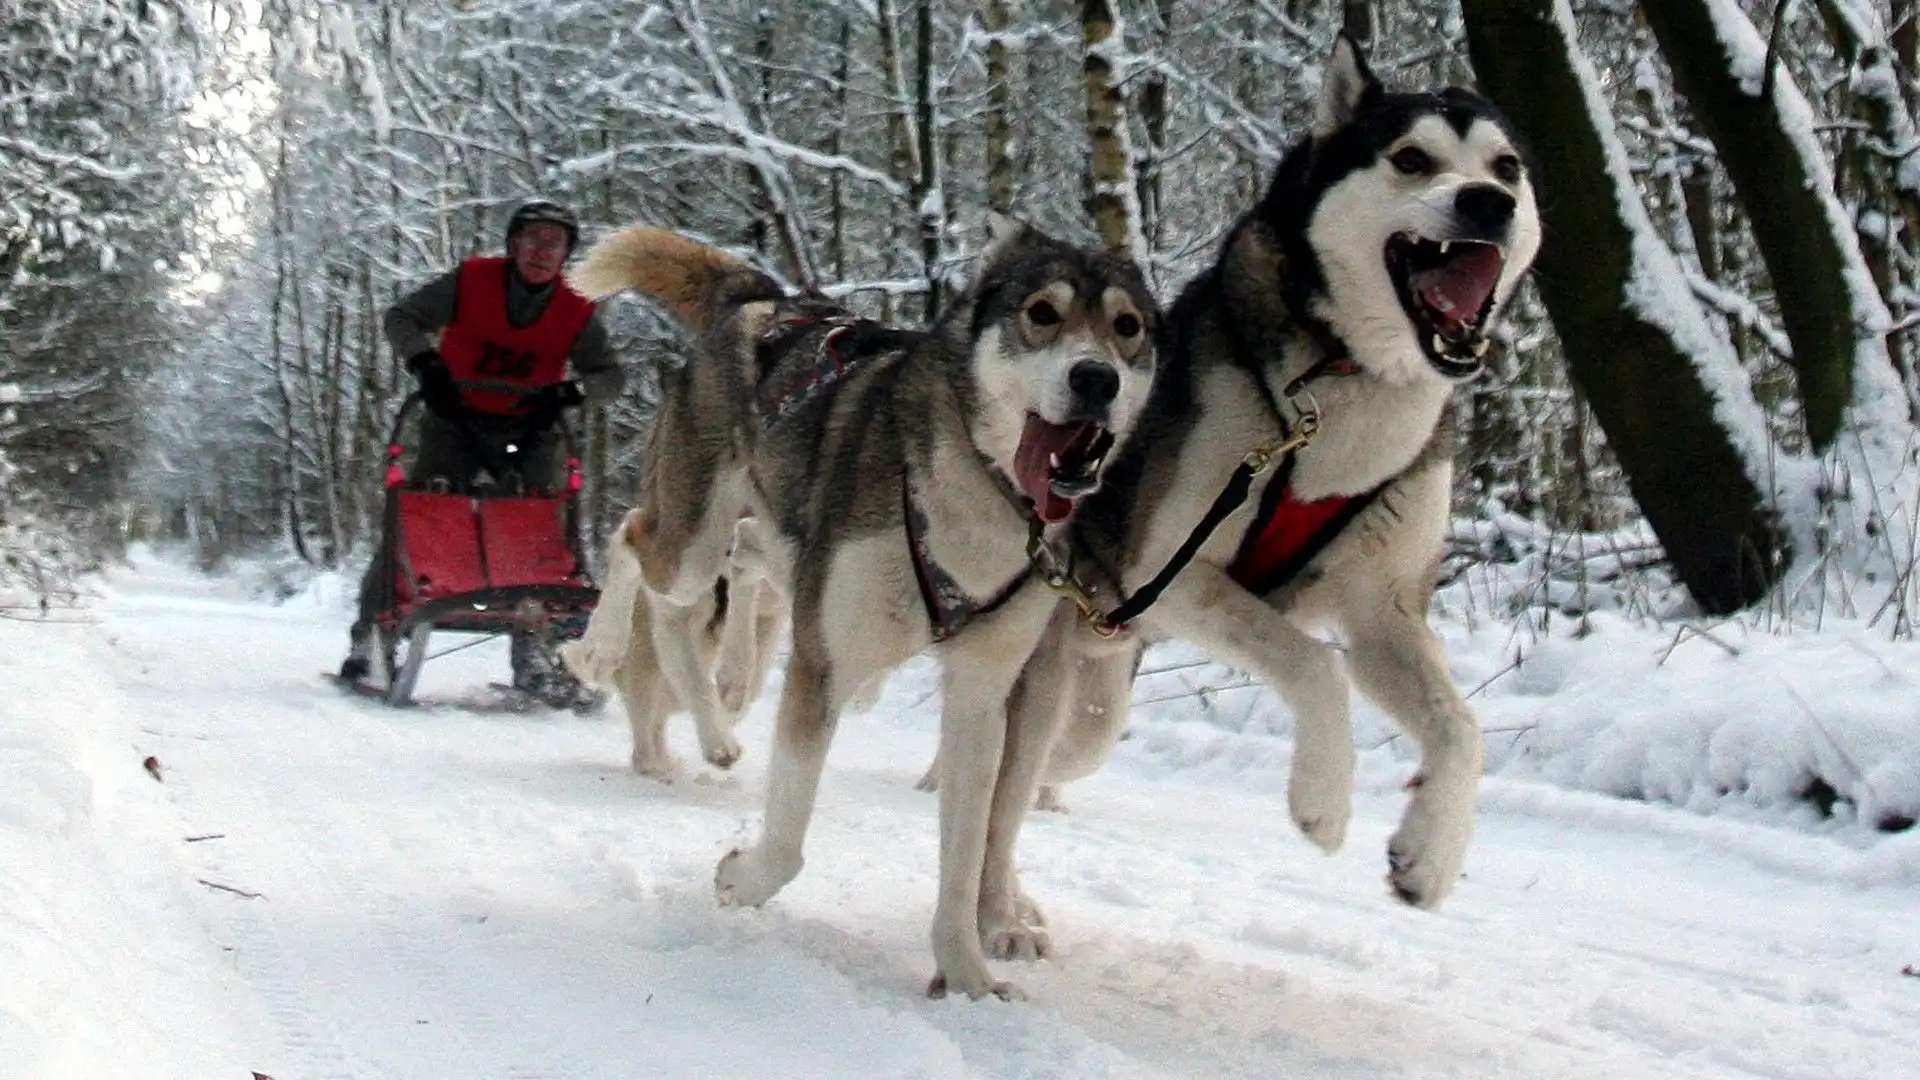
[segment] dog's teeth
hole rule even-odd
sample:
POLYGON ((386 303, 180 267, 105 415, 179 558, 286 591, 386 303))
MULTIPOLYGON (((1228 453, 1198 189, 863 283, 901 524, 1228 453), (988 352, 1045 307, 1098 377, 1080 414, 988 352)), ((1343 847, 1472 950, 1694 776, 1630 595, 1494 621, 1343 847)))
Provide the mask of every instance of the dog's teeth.
POLYGON ((1472 349, 1473 355, 1477 358, 1484 357, 1490 347, 1490 340, 1485 338, 1480 338, 1474 345, 1472 349))
POLYGON ((1050 453, 1049 458, 1051 468, 1058 470, 1062 463, 1058 453, 1050 453))
POLYGON ((1446 344, 1444 340, 1440 335, 1436 333, 1431 337, 1431 347, 1435 353, 1442 356, 1446 355, 1446 344))
POLYGON ((1449 240, 1440 242, 1439 246, 1439 250, 1442 255, 1448 254, 1453 242, 1449 240))

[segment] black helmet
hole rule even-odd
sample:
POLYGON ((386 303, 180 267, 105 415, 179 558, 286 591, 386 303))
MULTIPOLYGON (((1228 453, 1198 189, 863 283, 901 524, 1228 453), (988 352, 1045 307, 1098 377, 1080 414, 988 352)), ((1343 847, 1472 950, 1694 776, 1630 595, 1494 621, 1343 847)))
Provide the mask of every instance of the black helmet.
POLYGON ((569 253, 577 247, 579 236, 577 219, 569 209, 554 201, 536 198, 522 203, 512 213, 507 223, 506 238, 509 246, 513 239, 525 226, 537 222, 547 222, 560 225, 567 233, 569 253))

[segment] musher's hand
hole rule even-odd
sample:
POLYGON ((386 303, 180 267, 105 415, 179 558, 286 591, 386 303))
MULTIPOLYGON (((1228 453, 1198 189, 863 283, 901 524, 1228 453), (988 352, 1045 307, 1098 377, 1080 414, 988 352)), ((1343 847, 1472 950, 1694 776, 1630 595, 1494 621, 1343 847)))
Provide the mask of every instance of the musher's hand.
POLYGON ((418 378, 421 401, 429 412, 441 418, 450 420, 460 415, 463 409, 461 395, 450 370, 437 351, 429 350, 408 359, 406 366, 418 378))
POLYGON ((564 409, 577 406, 585 402, 584 394, 578 383, 570 380, 549 384, 522 399, 527 408, 526 430, 536 433, 544 431, 553 426, 564 409))

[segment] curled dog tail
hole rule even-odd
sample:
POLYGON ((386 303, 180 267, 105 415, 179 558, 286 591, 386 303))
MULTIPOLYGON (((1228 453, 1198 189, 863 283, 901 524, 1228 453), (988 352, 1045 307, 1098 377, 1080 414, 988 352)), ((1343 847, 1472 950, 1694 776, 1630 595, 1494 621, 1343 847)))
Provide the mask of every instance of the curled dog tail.
POLYGON ((642 566, 633 542, 644 528, 645 513, 638 509, 630 511, 608 545, 607 578, 585 632, 579 639, 562 646, 559 651, 563 664, 585 684, 602 689, 611 689, 630 649, 636 610, 643 584, 642 566))
POLYGON ((572 285, 589 298, 597 300, 631 287, 656 299, 696 332, 706 332, 724 303, 741 299, 735 292, 765 293, 769 299, 781 295, 778 283, 737 257, 718 248, 675 232, 644 226, 632 226, 595 243, 576 270, 567 276, 572 285))

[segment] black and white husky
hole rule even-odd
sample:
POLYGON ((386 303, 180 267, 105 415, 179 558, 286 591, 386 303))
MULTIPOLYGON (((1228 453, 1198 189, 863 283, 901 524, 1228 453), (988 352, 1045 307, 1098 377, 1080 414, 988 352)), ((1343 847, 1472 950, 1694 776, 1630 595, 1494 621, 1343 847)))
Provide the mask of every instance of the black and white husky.
MULTIPOLYGON (((1389 884, 1408 903, 1431 907, 1445 898, 1459 877, 1470 838, 1482 757, 1481 736, 1426 619, 1449 510, 1452 440, 1442 416, 1456 387, 1481 374, 1489 327, 1535 258, 1542 236, 1527 158, 1516 132, 1489 103, 1468 92, 1388 93, 1344 37, 1328 62, 1311 132, 1285 155, 1264 198, 1226 237, 1215 264, 1187 287, 1169 311, 1160 340, 1161 370, 1143 424, 1078 519, 1094 561, 1131 594, 1160 576, 1241 467, 1255 474, 1248 499, 1224 519, 1136 624, 1149 638, 1181 638, 1276 685, 1297 721, 1288 803, 1297 826, 1328 852, 1342 844, 1348 827, 1355 757, 1349 723, 1349 678, 1415 738, 1422 756, 1408 807, 1388 846, 1389 884)), ((1062 735, 1074 752, 1117 735, 1125 720, 1125 699, 1096 701, 1125 678, 1086 677, 1062 735)), ((1130 664, 1132 654, 1050 666, 1068 673, 1130 664)), ((1085 630, 1049 640, 1070 651, 1094 641, 1085 630)))

